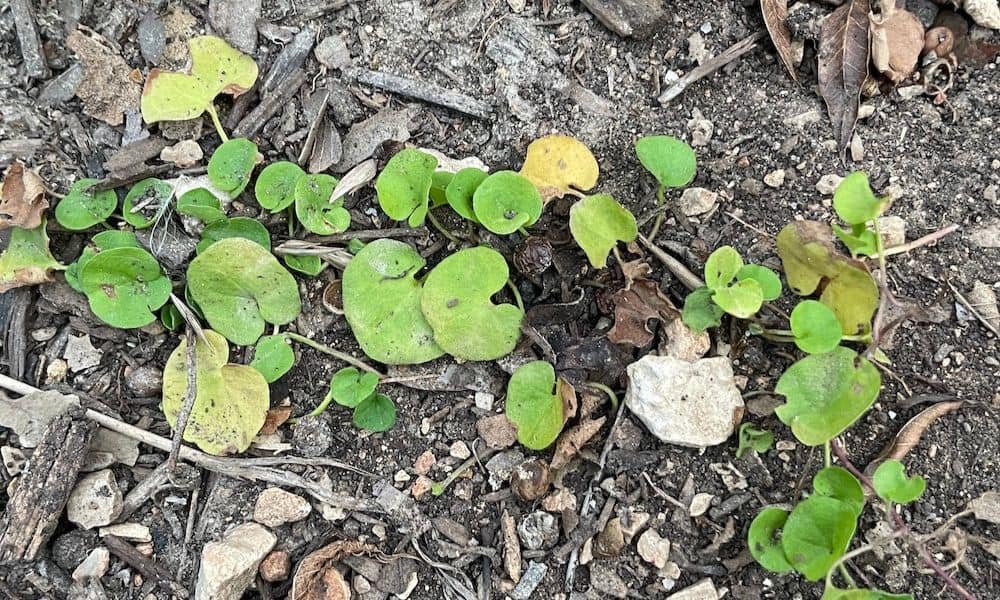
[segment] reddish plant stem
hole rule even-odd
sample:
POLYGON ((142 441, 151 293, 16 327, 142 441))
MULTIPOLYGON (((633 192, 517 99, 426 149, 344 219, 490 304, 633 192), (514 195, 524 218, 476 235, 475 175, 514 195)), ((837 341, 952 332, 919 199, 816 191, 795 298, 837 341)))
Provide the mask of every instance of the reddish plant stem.
MULTIPOLYGON (((907 524, 895 509, 891 505, 888 512, 891 516, 895 529, 894 533, 900 534, 917 552, 926 565, 954 591, 957 595, 966 600, 977 600, 976 596, 967 590, 933 558, 923 544, 910 535, 910 530, 907 524)), ((850 459, 839 439, 832 439, 830 447, 843 466, 865 486, 874 493, 874 485, 871 479, 857 468, 850 459)))

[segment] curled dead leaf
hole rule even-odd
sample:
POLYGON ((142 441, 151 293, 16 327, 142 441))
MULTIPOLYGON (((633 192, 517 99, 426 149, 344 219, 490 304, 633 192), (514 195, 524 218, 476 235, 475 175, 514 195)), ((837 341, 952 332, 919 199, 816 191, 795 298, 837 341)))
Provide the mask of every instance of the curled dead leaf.
POLYGON ((356 541, 341 540, 332 543, 308 555, 299 563, 294 576, 289 600, 349 600, 352 592, 343 577, 335 567, 336 563, 346 556, 357 555, 382 556, 375 546, 356 541))
POLYGON ((818 61, 819 90, 826 103, 841 156, 850 144, 858 115, 861 89, 867 77, 870 50, 869 37, 869 0, 848 0, 822 21, 818 61))
POLYGON ((258 435, 265 436, 274 434, 291 416, 292 408, 290 404, 282 404, 284 405, 269 409, 266 414, 264 423, 258 435))
POLYGON ((615 323, 606 335, 610 341, 617 344, 627 344, 637 347, 642 347, 653 341, 653 334, 646 325, 650 319, 659 319, 665 323, 678 318, 680 313, 660 290, 656 282, 646 279, 636 279, 627 287, 615 293, 612 298, 615 308, 615 323))
POLYGON ((865 470, 868 474, 874 473, 879 464, 887 460, 902 460, 912 449, 918 445, 923 435, 932 424, 943 415, 956 411, 963 405, 963 401, 939 402, 927 408, 909 420, 900 430, 893 439, 883 450, 878 457, 868 464, 865 470))
POLYGON ((788 14, 788 0, 761 0, 760 4, 766 27, 773 43, 784 66, 793 80, 797 81, 794 56, 792 45, 792 35, 786 22, 788 14))
POLYGON ((45 185, 42 179, 33 170, 27 169, 21 162, 13 162, 5 172, 0 197, 0 229, 12 227, 18 227, 26 229, 34 229, 42 223, 42 216, 45 210, 49 205, 45 197, 45 185))
POLYGON ((895 83, 901 82, 912 74, 916 67, 920 54, 924 47, 924 28, 917 16, 904 9, 897 9, 893 2, 883 3, 884 10, 881 15, 870 14, 871 30, 871 59, 877 70, 895 83))
POLYGON ((568 429, 562 433, 556 443, 554 453, 550 465, 553 470, 562 468, 594 437, 606 421, 606 417, 601 417, 597 419, 584 421, 568 429))

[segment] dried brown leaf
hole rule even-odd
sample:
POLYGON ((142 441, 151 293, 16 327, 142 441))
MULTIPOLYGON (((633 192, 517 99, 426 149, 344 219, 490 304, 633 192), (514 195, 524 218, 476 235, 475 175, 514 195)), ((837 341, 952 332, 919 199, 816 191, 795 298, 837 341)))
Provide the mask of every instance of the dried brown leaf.
POLYGON ((819 90, 826 103, 841 157, 850 143, 858 116, 861 90, 867 76, 870 51, 869 34, 869 24, 870 0, 848 0, 823 20, 820 37, 818 63, 819 90))
POLYGON ((878 71, 882 73, 894 83, 899 83, 913 73, 924 45, 924 28, 917 16, 904 9, 897 9, 893 2, 884 3, 884 12, 880 15, 871 14, 871 49, 872 61, 878 71))
POLYGON ((566 380, 559 376, 558 380, 557 391, 563 404, 563 415, 564 423, 569 419, 577 415, 578 407, 578 401, 575 387, 566 380))
POLYGON ((562 468, 594 437, 606 421, 606 417, 601 417, 597 419, 584 421, 562 433, 556 443, 553 457, 550 464, 553 470, 562 468))
POLYGON ((939 418, 958 409, 963 405, 963 401, 954 401, 950 402, 941 402, 930 406, 908 421, 875 460, 866 467, 866 473, 873 473, 879 464, 887 460, 901 460, 915 447, 919 444, 922 436, 931 425, 939 418))
POLYGON ((332 543, 308 555, 299 563, 294 576, 289 600, 348 600, 350 596, 350 589, 335 568, 334 563, 349 555, 382 555, 376 547, 356 541, 343 540, 332 543), (343 582, 345 587, 337 587, 343 582))
POLYGON ((26 229, 34 229, 41 225, 43 213, 49 205, 45 197, 45 186, 43 180, 32 170, 26 169, 22 163, 14 161, 5 172, 0 197, 0 229, 12 227, 18 227, 26 229))
POLYGON ((608 331, 607 336, 610 341, 617 344, 627 344, 637 347, 642 347, 652 342, 653 334, 647 327, 647 321, 656 318, 666 322, 679 317, 680 313, 660 290, 655 282, 645 279, 636 279, 631 286, 615 293, 612 297, 615 308, 615 325, 608 331))
POLYGON ((265 421, 258 435, 271 435, 275 433, 281 425, 285 423, 291 415, 292 409, 291 404, 286 404, 268 410, 265 417, 265 421))
POLYGON ((778 53, 780 59, 793 80, 798 81, 793 57, 791 33, 786 23, 788 12, 787 0, 761 0, 760 4, 764 20, 771 39, 778 53))

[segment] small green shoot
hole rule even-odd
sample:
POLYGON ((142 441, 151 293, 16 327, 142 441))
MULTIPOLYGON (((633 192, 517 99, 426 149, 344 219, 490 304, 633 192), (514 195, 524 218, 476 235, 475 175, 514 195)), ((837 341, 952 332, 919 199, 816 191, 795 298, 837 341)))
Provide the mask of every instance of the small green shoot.
POLYGON ((375 185, 379 203, 382 209, 390 218, 398 221, 407 220, 410 227, 419 227, 423 224, 427 214, 430 191, 438 161, 434 156, 414 149, 404 149, 390 159, 376 181, 375 185))
POLYGON ((220 200, 208 190, 203 188, 196 188, 186 192, 177 199, 176 211, 183 215, 195 218, 208 225, 225 220, 227 215, 222 211, 220 200))
POLYGON ((769 431, 757 429, 752 423, 743 423, 740 428, 738 434, 738 447, 736 453, 736 458, 741 458, 747 452, 752 450, 758 454, 762 454, 772 447, 774 440, 773 434, 769 431))
POLYGON ((55 216, 58 223, 65 228, 74 231, 84 230, 103 222, 114 212, 118 202, 118 198, 113 190, 95 191, 89 190, 99 181, 95 179, 81 179, 73 183, 66 195, 60 201, 55 210, 55 216))
POLYGON ((834 233, 848 248, 852 255, 876 256, 879 252, 879 241, 874 230, 868 225, 878 218, 888 205, 888 198, 877 198, 871 188, 866 174, 862 172, 850 173, 840 184, 835 191, 833 202, 834 208, 840 218, 848 224, 851 229, 846 229, 837 224, 832 225, 834 233))
POLYGON ((697 165, 697 158, 692 148, 686 143, 672 136, 661 135, 643 137, 638 139, 635 144, 635 150, 640 162, 657 180, 662 188, 675 188, 687 186, 695 177, 697 165))
POLYGON ((191 261, 187 271, 189 292, 212 328, 237 345, 252 345, 261 337, 267 322, 278 325, 289 323, 299 315, 302 308, 296 280, 264 247, 252 241, 241 238, 227 238, 214 243, 191 261))
POLYGON ((609 254, 619 241, 628 243, 634 241, 638 234, 636 221, 633 215, 609 194, 599 194, 580 199, 570 209, 569 225, 571 233, 579 246, 584 250, 591 265, 595 268, 605 268, 609 254))
POLYGON ((388 396, 376 393, 370 396, 359 404, 354 410, 352 421, 355 426, 361 429, 374 432, 384 432, 392 428, 396 420, 396 409, 394 404, 388 396))
POLYGON ((291 369, 295 361, 295 355, 287 339, 281 335, 270 335, 259 338, 255 347, 254 357, 249 366, 257 370, 269 384, 278 380, 291 369))
POLYGON ((330 384, 329 396, 338 404, 350 408, 355 408, 370 396, 374 394, 379 381, 378 376, 373 373, 360 371, 353 367, 348 367, 339 370, 332 378, 330 384))
MULTIPOLYGON (((215 455, 233 454, 245 451, 264 424, 269 404, 269 389, 266 379, 255 369, 245 365, 228 364, 229 348, 225 338, 216 332, 206 329, 203 336, 207 342, 197 339, 195 346, 196 390, 195 400, 184 434, 184 439, 197 445, 202 451, 215 455)), ((174 428, 186 395, 188 384, 186 352, 186 341, 182 339, 179 346, 171 353, 164 368, 162 409, 169 425, 174 428)))
POLYGON ((344 232, 350 227, 351 221, 350 213, 343 207, 343 198, 338 198, 334 203, 329 201, 338 181, 335 177, 323 174, 301 176, 295 185, 294 192, 296 216, 307 230, 318 235, 331 235, 344 232))
POLYGON ((271 240, 269 232, 260 222, 255 219, 247 217, 222 218, 206 226, 202 233, 202 237, 196 247, 196 251, 199 255, 220 240, 237 238, 244 239, 254 242, 270 252, 271 246, 271 240))
POLYGON ((434 340, 443 350, 460 359, 478 361, 494 360, 510 353, 514 348, 520 335, 520 327, 524 314, 518 307, 509 304, 495 305, 490 298, 504 287, 509 277, 509 269, 502 255, 486 246, 462 250, 444 259, 427 276, 420 299, 422 312, 434 333, 434 340))
POLYGON ((75 290, 83 294, 83 288, 79 281, 79 274, 82 268, 98 253, 104 250, 122 247, 141 248, 135 234, 130 231, 109 230, 95 234, 76 261, 70 264, 65 271, 66 282, 75 290))
POLYGON ((49 249, 49 242, 43 217, 41 224, 33 229, 27 229, 12 227, 9 241, 7 247, 0 256, 0 294, 16 287, 35 285, 52 281, 51 271, 65 268, 52 255, 49 249))
POLYGON ((505 413, 508 419, 516 426, 518 441, 525 447, 535 450, 543 450, 555 442, 562 430, 567 418, 562 397, 562 387, 568 385, 562 380, 557 381, 552 365, 544 361, 533 361, 520 366, 512 375, 508 383, 505 413))
POLYGON ((814 300, 804 300, 796 305, 790 316, 790 325, 796 346, 803 351, 812 354, 818 354, 831 351, 840 345, 842 337, 842 329, 839 321, 831 309, 821 302, 814 300))
POLYGON ((324 262, 319 256, 311 255, 286 255, 282 258, 288 268, 313 278, 323 271, 324 267, 324 262))
POLYGON ((101 251, 87 261, 78 272, 79 282, 83 292, 87 297, 91 309, 96 316, 109 325, 123 329, 140 328, 153 322, 157 319, 154 312, 166 303, 172 291, 172 284, 164 274, 155 258, 144 249, 131 247, 119 247, 101 251))
POLYGON ((352 421, 356 427, 373 432, 383 432, 388 430, 394 425, 396 418, 396 408, 388 396, 375 392, 379 381, 378 376, 370 372, 362 372, 353 367, 340 369, 332 378, 329 391, 323 401, 311 414, 315 416, 324 412, 332 401, 353 410, 352 421))
POLYGON ((573 137, 562 135, 550 135, 535 140, 528 146, 524 163, 520 173, 534 184, 545 202, 568 194, 589 191, 596 185, 599 177, 599 167, 595 157, 586 145, 573 137))
POLYGON ((240 194, 249 183, 253 169, 257 161, 258 153, 257 145, 243 137, 226 141, 216 149, 209 161, 207 168, 207 175, 214 186, 234 198, 240 194))
POLYGON ((764 298, 763 289, 756 279, 749 276, 740 280, 736 278, 745 266, 741 256, 733 247, 723 246, 714 251, 707 260, 704 271, 706 286, 714 292, 711 298, 712 302, 729 314, 743 319, 750 318, 761 308, 764 298))
POLYGON ((473 209, 476 220, 488 230, 499 235, 508 235, 524 227, 533 225, 541 215, 542 207, 542 197, 529 179, 513 171, 500 171, 490 175, 476 187, 473 197, 473 209))
POLYGON ((168 302, 159 310, 159 318, 162 325, 168 330, 174 332, 178 331, 185 323, 182 315, 173 303, 168 302))
POLYGON ((173 195, 173 188, 169 183, 153 178, 149 178, 136 183, 127 194, 123 203, 123 217, 126 222, 137 229, 147 228, 154 224, 166 210, 173 195))
POLYGON ((905 467, 899 460, 891 459, 883 462, 878 466, 873 475, 872 480, 876 492, 884 501, 902 504, 908 504, 920 498, 925 490, 926 482, 922 476, 908 477, 905 473, 905 467))
POLYGON ((294 163, 287 161, 279 161, 268 165, 261 171, 257 178, 254 189, 255 197, 261 207, 266 209, 273 213, 278 213, 290 206, 295 200, 296 183, 306 175, 305 171, 294 163))

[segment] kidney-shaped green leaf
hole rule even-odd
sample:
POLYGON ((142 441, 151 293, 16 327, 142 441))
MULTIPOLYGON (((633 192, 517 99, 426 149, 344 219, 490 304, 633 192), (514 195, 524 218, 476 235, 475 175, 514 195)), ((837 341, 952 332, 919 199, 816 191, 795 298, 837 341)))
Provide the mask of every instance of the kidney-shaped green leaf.
POLYGON ((554 368, 547 361, 533 361, 518 367, 512 375, 508 383, 505 413, 508 419, 516 426, 518 441, 528 449, 541 450, 551 445, 558 437, 566 420, 564 406, 558 388, 562 383, 557 383, 554 368))
POLYGON ((596 268, 605 268, 608 255, 619 241, 628 242, 634 241, 638 233, 636 221, 632 213, 619 204, 610 194, 598 194, 578 200, 570 209, 570 231, 577 243, 585 252, 591 265, 596 268))
POLYGON ((375 185, 379 203, 382 209, 392 220, 406 220, 411 227, 417 227, 422 225, 427 214, 430 190, 438 161, 434 156, 414 149, 404 149, 392 157, 376 180, 375 185))
POLYGON ((683 187, 693 180, 696 172, 697 159, 693 150, 688 144, 674 137, 662 135, 642 137, 635 144, 636 153, 642 165, 655 176, 662 187, 669 188, 683 187))
POLYGON ((357 428, 375 432, 383 432, 389 430, 394 424, 396 420, 396 409, 391 399, 383 394, 373 394, 364 400, 355 408, 352 421, 357 428))
POLYGON ((881 380, 878 370, 866 359, 849 348, 839 347, 830 352, 808 356, 791 365, 780 378, 774 392, 785 396, 786 403, 776 408, 775 412, 781 421, 790 427, 795 435, 802 443, 812 446, 822 444, 837 436, 853 423, 873 404, 879 393, 881 380))
POLYGON ((845 552, 854 534, 857 523, 857 517, 851 506, 839 500, 825 496, 814 495, 798 503, 789 516, 782 530, 782 546, 786 558, 793 568, 811 581, 816 581, 824 577, 832 566, 845 552))
POLYGON ((264 331, 265 323, 284 324, 293 321, 301 311, 301 302, 295 279, 266 249, 254 242, 240 238, 227 238, 214 243, 193 260, 188 267, 187 276, 190 293, 212 328, 237 345, 250 345, 255 343, 264 331))
POLYGON ((851 225, 859 225, 875 220, 886 206, 887 201, 876 197, 870 186, 867 174, 859 171, 851 173, 841 181, 834 193, 833 204, 835 210, 840 218, 851 225))
POLYGON ((835 313, 823 303, 815 300, 805 300, 798 303, 790 315, 791 330, 794 336, 795 343, 802 351, 812 354, 817 354, 831 351, 838 346, 842 338, 842 327, 835 313))
POLYGON ((176 207, 178 213, 195 218, 207 225, 227 219, 222 209, 220 200, 210 191, 204 188, 196 188, 188 191, 178 198, 176 207))
POLYGON ((721 323, 721 317, 726 313, 712 300, 714 292, 706 286, 694 290, 686 296, 682 312, 682 320, 691 329, 700 333, 711 327, 718 327, 721 323))
POLYGON ((79 271, 79 282, 95 315, 110 325, 123 329, 143 327, 156 320, 155 310, 159 309, 169 298, 172 288, 171 282, 162 272, 159 265, 153 256, 141 248, 121 247, 101 251, 90 259, 79 271))
POLYGON ((746 264, 737 273, 736 278, 740 281, 747 279, 752 279, 760 285, 762 292, 764 301, 771 301, 776 299, 781 296, 782 286, 780 279, 776 273, 768 268, 760 265, 752 264, 746 264))
POLYGON ((338 181, 335 177, 324 174, 316 174, 299 177, 294 190, 296 216, 308 231, 320 235, 332 235, 346 231, 350 227, 351 219, 350 213, 343 207, 343 197, 339 198, 333 202, 329 201, 338 181))
POLYGON ((522 227, 534 224, 541 215, 542 199, 538 190, 529 179, 513 171, 500 171, 490 175, 478 185, 474 192, 472 204, 476 219, 489 231, 502 235, 510 234, 522 227))
POLYGON ((254 357, 249 366, 260 372, 268 383, 272 383, 278 380, 290 370, 294 364, 295 358, 294 353, 287 339, 281 335, 262 336, 255 345, 254 357))
POLYGON ((196 251, 199 255, 213 244, 223 239, 240 238, 252 241, 269 251, 271 247, 270 235, 266 228, 257 220, 249 217, 222 218, 206 226, 202 233, 202 238, 196 246, 196 251))
POLYGON ((457 214, 468 220, 477 223, 478 221, 474 211, 473 200, 476 191, 479 187, 488 177, 488 173, 480 169, 470 167, 458 171, 452 178, 445 189, 445 194, 447 202, 457 214))
POLYGON ((86 229, 105 221, 114 211, 117 206, 117 197, 114 190, 92 191, 88 189, 99 181, 95 179, 80 179, 72 184, 67 194, 60 201, 55 210, 56 221, 67 229, 78 231, 86 229))
POLYGON ((364 246, 350 262, 344 271, 342 281, 343 305, 346 318, 360 346, 368 357, 386 364, 419 364, 441 356, 445 352, 435 343, 433 331, 421 311, 421 285, 415 276, 425 264, 425 260, 411 247, 405 243, 389 239, 379 239, 364 246))
MULTIPOLYGON (((209 454, 220 455, 237 453, 246 450, 263 425, 269 405, 269 389, 266 379, 255 369, 245 365, 228 364, 229 347, 224 337, 211 330, 204 330, 205 342, 200 339, 195 343, 196 389, 195 400, 183 437, 209 454)), ((174 428, 188 389, 186 350, 186 341, 182 339, 180 344, 171 354, 164 368, 162 409, 169 425, 174 428)))
POLYGON ((777 573, 784 573, 793 571, 794 567, 788 562, 781 544, 781 532, 789 516, 789 512, 772 506, 762 510, 753 520, 748 531, 748 547, 751 554, 756 561, 767 570, 777 573))
POLYGON ((300 178, 305 176, 305 171, 294 163, 287 161, 279 161, 267 165, 260 173, 257 178, 254 189, 255 196, 260 206, 274 213, 280 212, 292 204, 295 200, 295 193, 296 185, 300 178))
POLYGON ((519 337, 523 311, 510 304, 494 305, 490 298, 503 287, 508 279, 509 269, 502 255, 489 248, 477 247, 460 251, 446 258, 433 269, 425 280, 421 303, 422 311, 434 333, 434 339, 441 348, 457 358, 480 361, 494 360, 510 353, 514 348, 519 337))
POLYGON ((709 289, 716 290, 729 285, 737 276, 744 266, 744 262, 738 251, 730 246, 722 246, 713 251, 706 262, 704 272, 706 285, 709 289))
POLYGON ((729 314, 739 318, 748 319, 759 311, 763 303, 763 293, 757 281, 753 279, 747 279, 733 283, 729 286, 717 288, 711 300, 729 314))
POLYGON ((821 470, 814 476, 813 483, 815 494, 836 499, 848 506, 856 516, 860 516, 863 510, 865 502, 864 492, 859 481, 848 471, 841 467, 831 466, 821 470))
POLYGON ((920 497, 924 492, 926 485, 924 478, 920 476, 908 477, 905 473, 905 467, 899 460, 889 459, 880 464, 875 471, 872 478, 875 490, 879 497, 888 502, 894 502, 904 504, 912 502, 920 497))
POLYGON ((154 178, 147 178, 135 184, 129 191, 124 199, 122 212, 124 220, 135 228, 140 229, 151 226, 165 211, 173 194, 173 187, 167 182, 154 178))
POLYGON ((246 138, 235 138, 225 142, 216 149, 209 161, 207 168, 208 177, 214 186, 234 197, 238 196, 250 181, 252 171, 256 163, 258 146, 246 138))
POLYGON ((133 232, 129 231, 108 230, 95 234, 82 252, 79 258, 68 266, 64 274, 67 282, 74 290, 83 293, 83 289, 79 281, 79 274, 83 267, 97 254, 101 251, 121 247, 142 248, 133 232))
POLYGON ((378 376, 370 372, 362 372, 352 366, 338 370, 331 379, 329 394, 338 404, 351 408, 358 407, 361 403, 374 394, 379 381, 378 376))

